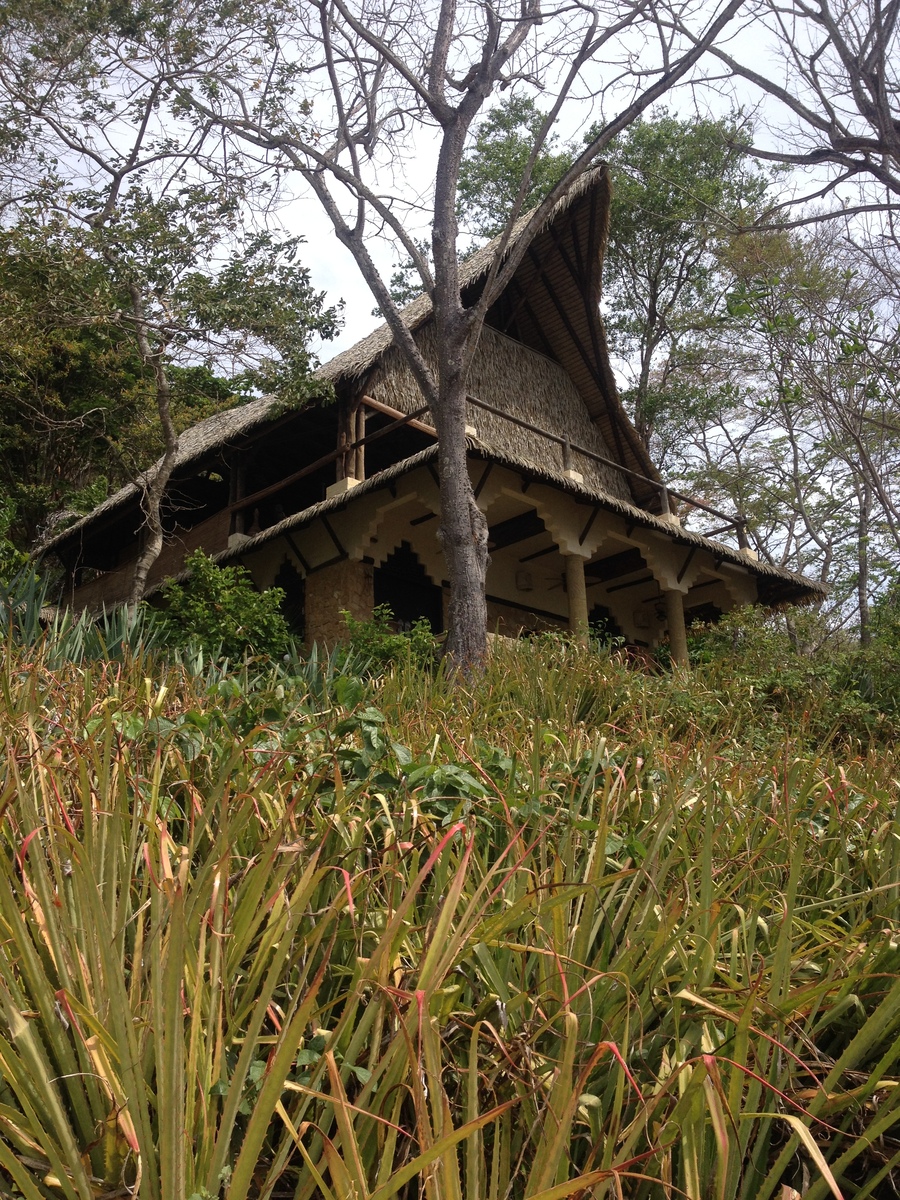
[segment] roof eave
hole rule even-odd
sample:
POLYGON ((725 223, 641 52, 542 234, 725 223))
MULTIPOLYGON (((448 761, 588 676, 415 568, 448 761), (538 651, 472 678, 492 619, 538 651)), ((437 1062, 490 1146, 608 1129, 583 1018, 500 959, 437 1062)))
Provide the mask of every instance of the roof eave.
MULTIPOLYGON (((684 528, 596 488, 591 488, 551 471, 541 469, 510 454, 482 446, 474 439, 469 439, 468 452, 471 457, 509 467, 535 482, 545 483, 585 503, 599 507, 627 519, 630 523, 662 534, 677 544, 704 549, 721 561, 743 569, 763 583, 762 592, 771 594, 771 598, 759 600, 766 607, 773 608, 800 603, 813 603, 827 596, 827 588, 813 580, 755 560, 744 552, 684 528)), ((256 535, 214 556, 216 563, 226 563, 241 558, 282 535, 307 526, 319 518, 344 509, 357 502, 366 495, 384 488, 410 472, 433 461, 439 448, 434 444, 339 495, 325 500, 285 519, 256 535)))

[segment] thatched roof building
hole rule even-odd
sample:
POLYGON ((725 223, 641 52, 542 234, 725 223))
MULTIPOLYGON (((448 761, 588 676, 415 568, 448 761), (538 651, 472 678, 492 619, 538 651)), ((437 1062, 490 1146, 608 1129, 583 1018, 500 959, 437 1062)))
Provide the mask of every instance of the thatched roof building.
MULTIPOLYGON (((618 398, 599 311, 602 259, 609 216, 609 183, 602 167, 584 177, 535 237, 506 289, 490 309, 468 381, 470 473, 491 530, 492 563, 487 582, 492 623, 507 631, 565 623, 587 614, 630 640, 650 645, 664 637, 683 611, 710 618, 739 602, 791 603, 816 597, 817 584, 757 562, 737 525, 739 544, 730 546, 685 530, 669 510, 667 491, 618 398)), ((183 434, 167 499, 168 543, 150 578, 152 588, 180 570, 185 556, 198 545, 222 561, 242 560, 262 587, 277 583, 286 590, 297 623, 306 636, 333 641, 339 634, 342 608, 364 616, 376 602, 388 602, 402 621, 426 614, 436 628, 442 624, 446 583, 436 534, 439 520, 435 431, 414 379, 385 325, 318 371, 329 397, 300 411, 286 411, 276 398, 263 397, 209 418, 183 434)), ((126 598, 142 528, 139 484, 129 484, 48 545, 70 572, 73 604, 92 607, 126 598)), ((402 316, 427 361, 435 355, 431 300, 423 295, 405 309, 402 316)), ((470 257, 462 271, 463 302, 475 302, 493 260, 492 244, 470 257)))

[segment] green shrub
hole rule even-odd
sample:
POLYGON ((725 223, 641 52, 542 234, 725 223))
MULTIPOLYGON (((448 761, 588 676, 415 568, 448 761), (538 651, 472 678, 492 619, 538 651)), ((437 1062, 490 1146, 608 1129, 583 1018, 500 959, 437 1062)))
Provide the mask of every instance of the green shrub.
POLYGON ((896 683, 900 654, 887 640, 862 649, 855 641, 828 632, 816 611, 792 612, 790 629, 782 617, 757 609, 740 609, 726 615, 718 624, 696 630, 690 639, 691 661, 724 695, 752 697, 758 720, 767 712, 780 715, 782 723, 815 744, 834 736, 861 742, 893 738, 900 713, 896 683))
POLYGON ((384 668, 396 662, 409 660, 419 666, 426 666, 435 662, 438 654, 438 643, 426 618, 418 619, 407 632, 399 632, 392 628, 393 614, 388 604, 375 605, 371 620, 358 620, 345 610, 341 611, 348 629, 350 647, 354 654, 377 668, 384 668))
POLYGON ((281 589, 273 588, 263 593, 257 591, 248 571, 242 567, 219 567, 200 549, 187 557, 186 564, 192 574, 186 584, 169 584, 164 591, 164 608, 160 617, 166 642, 173 646, 199 645, 207 654, 218 654, 230 658, 240 658, 246 655, 275 657, 283 655, 290 646, 289 631, 280 607, 284 594, 281 589))

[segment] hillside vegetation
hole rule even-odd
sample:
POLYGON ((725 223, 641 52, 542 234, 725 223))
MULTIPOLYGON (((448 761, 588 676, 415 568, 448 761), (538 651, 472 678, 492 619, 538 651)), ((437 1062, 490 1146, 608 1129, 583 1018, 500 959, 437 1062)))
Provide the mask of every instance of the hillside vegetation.
POLYGON ((351 656, 236 666, 120 645, 68 658, 39 636, 4 641, 0 689, 6 767, 0 798, 0 1195, 16 1197, 353 1200, 626 1197, 665 1199, 895 1196, 900 1168, 900 832, 893 713, 868 699, 880 676, 836 680, 834 661, 775 671, 758 633, 727 629, 696 648, 698 666, 676 674, 563 642, 497 645, 483 679, 451 688, 440 670, 403 660, 375 676, 351 656))

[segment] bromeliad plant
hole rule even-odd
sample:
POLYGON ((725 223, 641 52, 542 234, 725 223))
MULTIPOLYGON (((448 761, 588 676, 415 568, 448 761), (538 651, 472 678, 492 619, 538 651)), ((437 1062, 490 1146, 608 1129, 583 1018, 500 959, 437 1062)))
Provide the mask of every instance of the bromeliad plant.
POLYGON ((363 683, 319 669, 254 677, 159 666, 155 683, 144 681, 144 664, 48 671, 38 656, 9 650, 1 682, 8 765, 2 803, 0 909, 0 1186, 20 1197, 351 1200, 563 1200, 567 1195, 768 1199, 791 1187, 808 1197, 887 1195, 900 1161, 900 956, 896 938, 900 845, 891 788, 896 762, 838 765, 788 756, 747 767, 646 728, 640 753, 577 726, 577 709, 562 707, 538 729, 509 726, 503 753, 478 742, 465 714, 442 711, 438 680, 428 677, 432 706, 386 722, 363 683))

